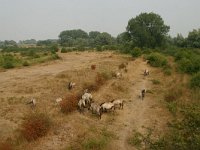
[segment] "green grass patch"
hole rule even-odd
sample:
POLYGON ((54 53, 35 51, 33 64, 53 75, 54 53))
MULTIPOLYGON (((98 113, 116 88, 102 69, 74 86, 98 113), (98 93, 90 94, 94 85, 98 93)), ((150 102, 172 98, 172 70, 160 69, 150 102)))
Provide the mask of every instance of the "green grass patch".
POLYGON ((151 80, 153 84, 157 85, 161 83, 159 82, 161 81, 154 79, 152 80, 151 80))
POLYGON ((169 102, 168 104, 167 102, 167 107, 170 112, 174 115, 176 115, 178 109, 177 102, 169 102))
POLYGON ((138 148, 140 148, 142 146, 142 142, 143 142, 141 133, 137 132, 134 132, 132 136, 128 139, 128 144, 129 144, 138 148))
POLYGON ((87 139, 82 142, 82 149, 87 150, 102 150, 106 148, 106 147, 109 143, 112 138, 115 138, 115 135, 111 132, 107 131, 109 130, 103 129, 102 129, 100 134, 101 135, 95 138, 91 138, 87 139))
MULTIPOLYGON (((200 70, 197 74, 193 75, 190 81, 190 87, 193 88, 198 88, 199 90, 200 86, 200 70)), ((200 63, 200 62, 199 61, 199 63, 200 63)))

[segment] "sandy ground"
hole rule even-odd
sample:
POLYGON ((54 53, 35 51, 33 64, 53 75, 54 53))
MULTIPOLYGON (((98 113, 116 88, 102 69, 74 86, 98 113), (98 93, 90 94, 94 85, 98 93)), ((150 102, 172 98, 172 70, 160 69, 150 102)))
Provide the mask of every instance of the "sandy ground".
POLYGON ((110 52, 103 52, 101 53, 91 52, 75 53, 61 54, 62 59, 56 61, 30 67, 17 69, 8 70, 5 72, 0 72, 0 139, 4 140, 9 139, 15 140, 17 134, 24 115, 35 110, 33 110, 25 104, 30 97, 36 97, 38 101, 37 110, 46 112, 52 119, 54 123, 54 128, 44 137, 34 142, 29 143, 22 140, 17 149, 32 149, 41 150, 45 149, 54 150, 62 149, 72 145, 84 137, 89 137, 87 133, 90 127, 94 127, 98 130, 105 128, 114 133, 117 138, 113 138, 108 145, 107 149, 120 150, 129 150, 136 149, 127 143, 128 138, 134 130, 144 133, 146 131, 144 127, 148 127, 155 128, 155 136, 160 135, 167 131, 166 123, 170 120, 171 116, 162 103, 163 94, 158 91, 161 91, 162 85, 153 85, 151 79, 158 78, 163 74, 158 69, 152 68, 141 58, 133 60, 127 56, 117 54, 110 52), (96 92, 92 93, 95 101, 98 103, 111 100, 115 98, 125 99, 124 110, 117 110, 113 113, 103 114, 101 120, 94 116, 89 112, 81 114, 77 111, 67 115, 61 113, 59 109, 55 104, 55 98, 60 97, 64 94, 67 94, 66 83, 70 80, 77 82, 77 90, 80 89, 82 84, 78 83, 93 77, 96 72, 90 70, 90 65, 95 64, 97 65, 97 72, 105 68, 116 72, 118 69, 118 65, 124 62, 128 62, 127 73, 123 72, 123 79, 111 79, 96 92), (139 97, 140 90, 144 88, 153 92, 147 93, 145 99, 142 101, 139 97), (142 74, 147 67, 150 71, 150 76, 144 78, 142 74), (125 88, 126 89, 120 90, 114 86, 125 88))

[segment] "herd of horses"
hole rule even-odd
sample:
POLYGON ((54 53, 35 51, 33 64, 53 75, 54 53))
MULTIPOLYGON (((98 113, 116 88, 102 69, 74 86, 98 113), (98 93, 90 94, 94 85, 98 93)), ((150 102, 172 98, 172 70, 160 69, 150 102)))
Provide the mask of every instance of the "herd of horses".
MULTIPOLYGON (((116 108, 117 106, 119 109, 123 109, 124 103, 125 101, 123 99, 119 99, 113 100, 109 102, 104 102, 100 104, 96 103, 93 101, 93 97, 91 93, 89 93, 87 89, 84 92, 84 93, 78 103, 78 108, 81 114, 82 113, 83 113, 85 108, 86 108, 99 116, 99 119, 101 119, 101 117, 102 113, 110 111, 114 111, 116 108)), ((140 92, 140 96, 142 100, 144 99, 146 91, 146 89, 142 89, 140 92)), ((144 74, 144 76, 148 76, 149 74, 149 70, 145 69, 144 74)), ((117 76, 115 77, 121 77, 121 73, 116 73, 117 76)), ((71 84, 70 82, 69 85, 71 84)))
POLYGON ((78 103, 78 108, 81 114, 82 113, 83 113, 85 108, 87 108, 87 109, 92 111, 92 113, 97 114, 99 117, 100 120, 101 118, 102 113, 110 111, 114 111, 117 106, 119 109, 123 109, 124 102, 125 101, 121 99, 113 100, 109 102, 104 102, 99 105, 99 104, 93 101, 93 98, 91 93, 89 93, 87 89, 84 92, 84 93, 78 103))
MULTIPOLYGON (((81 113, 83 113, 85 109, 87 109, 91 111, 93 113, 98 115, 99 117, 100 120, 102 115, 105 111, 106 112, 114 111, 116 108, 123 109, 124 103, 125 101, 122 99, 116 99, 108 102, 104 102, 100 104, 94 102, 92 94, 86 89, 85 91, 84 89, 83 95, 82 95, 80 100, 79 100, 77 105, 80 112, 81 113)), ((36 106, 36 100, 37 99, 33 98, 26 104, 31 104, 33 108, 34 107, 36 106)), ((140 92, 140 96, 142 100, 144 99, 146 91, 146 89, 142 89, 140 92)), ((73 82, 69 82, 68 85, 68 90, 71 90, 76 84, 73 82)), ((143 76, 148 76, 149 74, 149 70, 145 69, 143 76)), ((62 99, 63 98, 57 98, 56 101, 57 104, 61 103, 62 99)), ((118 72, 117 71, 116 76, 117 78, 121 78, 122 74, 118 72)), ((96 67, 97 66, 92 66, 91 69, 95 69, 96 67)))

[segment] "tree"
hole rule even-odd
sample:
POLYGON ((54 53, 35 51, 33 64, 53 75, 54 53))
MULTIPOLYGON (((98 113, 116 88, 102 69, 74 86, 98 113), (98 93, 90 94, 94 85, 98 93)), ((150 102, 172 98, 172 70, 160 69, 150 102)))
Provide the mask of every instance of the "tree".
POLYGON ((103 46, 104 45, 108 45, 112 44, 113 40, 112 36, 109 34, 105 32, 104 32, 100 34, 95 38, 95 44, 98 45, 103 46))
POLYGON ((189 32, 187 39, 187 43, 189 47, 200 48, 200 29, 196 30, 195 29, 191 32, 189 32))
POLYGON ((90 32, 89 33, 89 38, 91 39, 95 39, 98 35, 102 34, 100 32, 96 31, 92 31, 90 32))
POLYGON ((174 38, 174 44, 179 47, 185 47, 186 45, 186 41, 184 37, 180 34, 177 34, 177 37, 174 38))
POLYGON ((5 40, 4 42, 4 46, 7 47, 12 47, 15 46, 13 47, 17 46, 17 43, 13 40, 5 40))
POLYGON ((56 39, 48 39, 46 40, 41 40, 37 41, 37 46, 51 46, 57 44, 58 44, 58 40, 56 39))
POLYGON ((129 20, 128 25, 126 29, 127 31, 130 35, 131 39, 135 46, 141 47, 145 47, 154 48, 158 46, 159 47, 163 45, 165 41, 165 37, 167 34, 170 28, 169 26, 165 25, 163 20, 162 19, 158 14, 152 13, 141 13, 141 14, 129 20))
POLYGON ((76 29, 78 30, 70 30, 62 31, 59 36, 61 45, 65 44, 69 46, 72 46, 73 44, 73 42, 74 40, 82 38, 83 39, 87 39, 88 37, 88 33, 80 29, 76 29))
POLYGON ((117 36, 117 40, 116 38, 118 44, 125 44, 131 40, 130 34, 128 32, 124 32, 120 34, 117 36))
POLYGON ((34 39, 29 39, 31 40, 27 40, 21 41, 20 39, 19 44, 36 44, 38 42, 34 39))

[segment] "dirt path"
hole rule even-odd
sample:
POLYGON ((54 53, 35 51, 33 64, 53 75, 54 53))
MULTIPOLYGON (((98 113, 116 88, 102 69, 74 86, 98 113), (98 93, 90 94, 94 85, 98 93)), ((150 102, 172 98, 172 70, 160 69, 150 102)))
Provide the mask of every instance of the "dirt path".
POLYGON ((154 126, 158 129, 157 132, 158 132, 162 131, 162 127, 165 126, 168 117, 161 107, 159 101, 156 101, 156 96, 154 96, 147 94, 144 100, 142 100, 139 97, 140 90, 144 88, 148 90, 148 89, 152 90, 152 84, 148 77, 144 78, 142 74, 145 69, 150 68, 142 59, 137 59, 136 61, 132 62, 129 66, 128 70, 131 70, 129 74, 128 75, 128 79, 132 84, 131 88, 130 86, 131 92, 131 99, 126 102, 123 111, 120 111, 120 113, 117 118, 115 123, 112 126, 115 130, 119 139, 115 141, 113 145, 114 145, 115 149, 120 150, 131 150, 136 149, 138 148, 131 147, 127 142, 128 136, 129 138, 133 130, 143 133, 145 132, 144 126, 145 127, 149 127, 153 128, 154 126))

